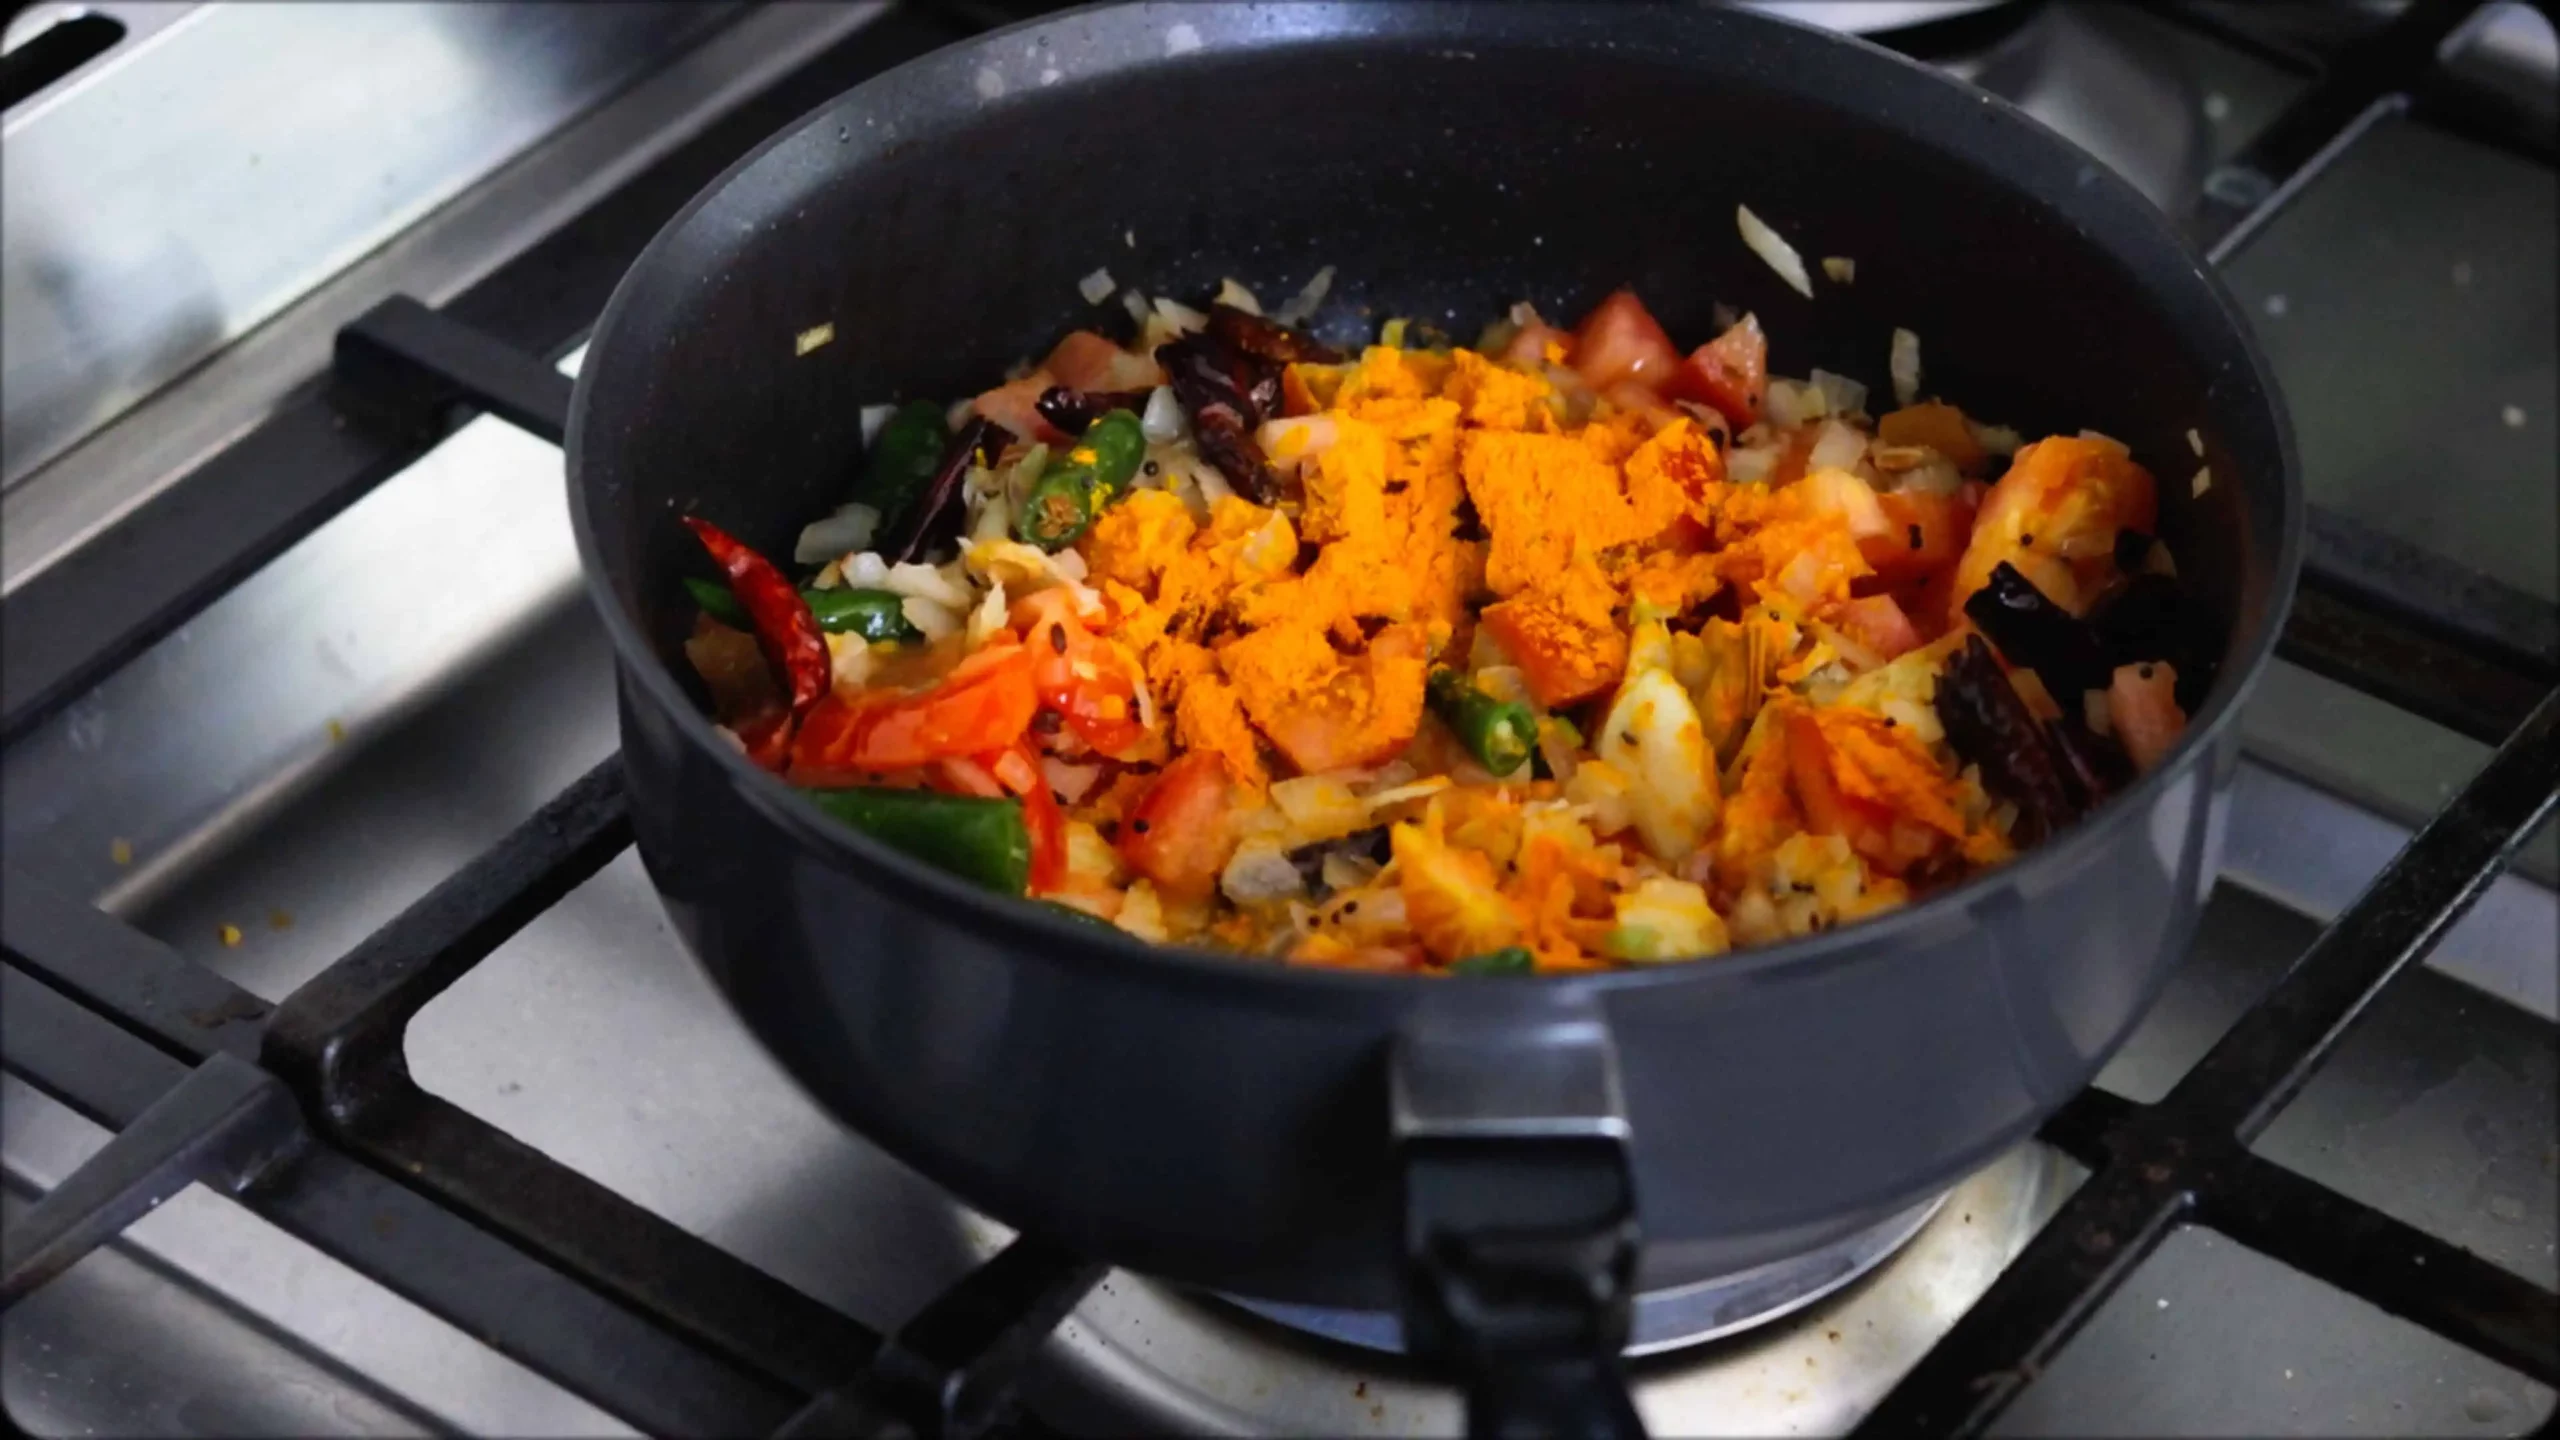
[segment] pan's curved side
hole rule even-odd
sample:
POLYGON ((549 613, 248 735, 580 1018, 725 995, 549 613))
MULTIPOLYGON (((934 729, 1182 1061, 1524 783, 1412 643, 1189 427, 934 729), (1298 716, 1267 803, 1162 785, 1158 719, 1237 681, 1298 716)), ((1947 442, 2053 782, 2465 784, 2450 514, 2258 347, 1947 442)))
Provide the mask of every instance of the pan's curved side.
POLYGON ((1649 1283, 1672 1284, 1749 1267, 1860 1229, 1978 1165, 2088 1079, 2182 954, 2212 868, 2212 805, 2235 752, 2228 712, 2262 663, 2292 584, 2300 501, 2285 421, 2228 298, 2126 187, 2013 113, 1867 48, 1700 6, 1628 16, 1624 7, 1373 3, 1302 7, 1135 6, 1014 28, 896 71, 833 104, 728 175, 655 242, 614 298, 581 378, 569 453, 580 544, 621 660, 623 727, 640 848, 681 930, 758 1036, 834 1111, 990 1213, 1149 1272, 1283 1300, 1387 1308, 1397 1300, 1383 1055, 1398 1029, 1460 987, 1291 972, 1144 950, 987 899, 832 828, 717 743, 678 680, 688 542, 672 517, 695 510, 772 549, 839 498, 866 402, 963 393, 1093 312, 1074 287, 1097 264, 1150 291, 1204 292, 1226 273, 1276 291, 1331 263, 1340 277, 1320 324, 1340 336, 1399 312, 1470 326, 1524 295, 1558 315, 1632 282, 1681 337, 1701 335, 1717 300, 1760 314, 1784 374, 1821 366, 1882 383, 1889 331, 1921 333, 1931 389, 2026 429, 2105 429, 2163 471, 2180 569, 2232 623, 2227 676, 2174 761, 2055 844, 1923 907, 1807 942, 1697 967, 1519 985, 1522 1008, 1584 994, 1615 1033, 1634 1134, 1649 1283), (1812 255, 1854 255, 1858 283, 1797 298, 1739 245, 1734 205, 1747 202, 1812 255), (2187 496, 2188 430, 2203 437, 2217 485, 2187 496), (825 321, 835 343, 799 356, 792 337, 825 321))

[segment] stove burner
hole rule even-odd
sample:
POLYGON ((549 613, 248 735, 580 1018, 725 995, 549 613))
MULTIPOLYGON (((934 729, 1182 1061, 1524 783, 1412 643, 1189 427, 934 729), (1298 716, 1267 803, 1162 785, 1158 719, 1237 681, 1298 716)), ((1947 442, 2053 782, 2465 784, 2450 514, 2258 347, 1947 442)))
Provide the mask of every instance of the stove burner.
MULTIPOLYGON (((1944 1192, 1868 1228, 1813 1251, 1734 1274, 1639 1295, 1634 1302, 1629 1356, 1651 1355, 1728 1336, 1784 1316, 1841 1288, 1891 1257, 1933 1217, 1948 1197, 1944 1192)), ((1404 1350, 1400 1317, 1390 1312, 1334 1309, 1222 1295, 1225 1302, 1295 1330, 1367 1350, 1401 1354, 1404 1350)))

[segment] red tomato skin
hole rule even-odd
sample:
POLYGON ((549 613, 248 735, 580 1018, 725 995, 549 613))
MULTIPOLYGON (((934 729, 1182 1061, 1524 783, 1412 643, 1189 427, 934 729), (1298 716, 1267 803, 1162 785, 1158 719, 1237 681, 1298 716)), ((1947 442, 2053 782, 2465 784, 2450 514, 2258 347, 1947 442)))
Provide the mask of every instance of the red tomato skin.
POLYGON ((1923 642, 1914 624, 1895 599, 1888 594, 1877 594, 1849 601, 1839 612, 1837 622, 1844 633, 1888 661, 1920 646, 1923 642))
POLYGON ((1861 539, 1860 551, 1876 574, 1894 582, 1916 580, 1953 567, 1961 557, 1972 533, 1974 504, 1961 490, 1947 496, 1908 491, 1878 491, 1877 499, 1890 528, 1886 534, 1861 539), (1913 544, 1915 527, 1919 543, 1913 544))
POLYGON ((1059 445, 1070 439, 1039 414, 1035 406, 1039 395, 1059 382, 1045 368, 981 393, 972 400, 973 412, 1022 440, 1059 445))
POLYGON ((1117 847, 1126 863, 1168 895, 1196 899, 1214 889, 1229 853, 1225 831, 1230 786, 1222 761, 1212 752, 1192 751, 1175 760, 1161 774, 1120 825, 1117 847))
POLYGON ((1767 342, 1755 316, 1746 315, 1725 333, 1692 352, 1662 384, 1667 395, 1704 404, 1718 410, 1737 429, 1745 428, 1759 420, 1767 393, 1767 342))
POLYGON ((1605 299, 1585 318, 1574 334, 1574 367, 1591 389, 1603 391, 1623 380, 1639 380, 1656 387, 1663 383, 1680 363, 1680 356, 1667 334, 1631 289, 1620 289, 1605 299))
POLYGON ((796 784, 862 783, 865 775, 931 764, 938 760, 1002 749, 1022 737, 1038 708, 1029 650, 1001 640, 982 647, 934 689, 910 696, 864 696, 850 702, 830 691, 808 714, 792 746, 790 774, 796 784))

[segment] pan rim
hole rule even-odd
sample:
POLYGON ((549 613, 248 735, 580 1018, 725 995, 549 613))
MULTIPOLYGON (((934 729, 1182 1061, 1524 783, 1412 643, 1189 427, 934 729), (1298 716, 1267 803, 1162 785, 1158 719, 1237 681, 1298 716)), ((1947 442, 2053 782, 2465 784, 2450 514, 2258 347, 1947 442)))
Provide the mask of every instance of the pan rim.
MULTIPOLYGON (((1682 23, 1791 33, 1795 44, 1842 47, 1936 89, 2020 141, 2080 162, 2080 196, 2095 192, 2137 232, 2122 243, 2175 260, 2219 321, 2263 403, 2277 464, 2247 483, 2275 486, 2279 528, 2262 621, 2254 634, 2227 654, 2215 690, 2163 762, 2053 839, 1920 901, 1836 929, 1710 956, 1604 971, 1472 979, 1554 1001, 1648 992, 1663 986, 1751 984, 1771 974, 1892 960, 1910 934, 1938 926, 2021 881, 2083 870, 2170 789, 2211 761, 2267 669, 2296 595, 2306 521, 2299 452, 2283 394, 2243 312, 2217 271, 2131 183, 2010 102, 1866 40, 1739 7, 1666 6, 1682 23)), ((583 452, 598 366, 589 363, 576 380, 564 448, 572 527, 586 593, 604 621, 621 675, 672 720, 684 743, 711 760, 758 816, 833 868, 876 872, 912 891, 942 920, 994 945, 1068 965, 1147 965, 1176 989, 1256 990, 1266 1003, 1326 1006, 1342 996, 1424 995, 1445 976, 1284 965, 1270 959, 1188 945, 1154 944, 1115 928, 1107 935, 1027 898, 992 894, 844 826, 728 744, 690 701, 615 593, 596 538, 583 452)), ((904 62, 828 99, 743 155, 672 216, 623 273, 589 337, 590 361, 611 338, 681 232, 749 170, 834 118, 852 99, 892 78, 946 70, 959 85, 1002 40, 1102 16, 1133 25, 1191 8, 1162 0, 1082 6, 991 30, 904 62)), ((1344 0, 1314 8, 1336 18, 1257 45, 1256 54, 1378 36, 1362 17, 1391 11, 1409 36, 1414 15, 1434 16, 1443 41, 1465 37, 1466 0, 1344 0)), ((1097 71, 1218 59, 1233 53, 1204 48, 1183 56, 1121 61, 1097 71)), ((1589 11, 1576 3, 1531 3, 1498 7, 1499 12, 1589 11)))

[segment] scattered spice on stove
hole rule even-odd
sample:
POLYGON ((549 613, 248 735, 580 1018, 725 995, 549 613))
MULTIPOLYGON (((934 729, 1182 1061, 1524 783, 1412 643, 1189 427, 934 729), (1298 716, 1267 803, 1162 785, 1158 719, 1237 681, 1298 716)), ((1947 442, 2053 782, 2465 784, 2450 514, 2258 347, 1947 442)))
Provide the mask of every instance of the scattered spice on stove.
POLYGON ((236 948, 243 942, 244 934, 239 926, 225 922, 218 928, 218 937, 221 944, 227 948, 236 948))

